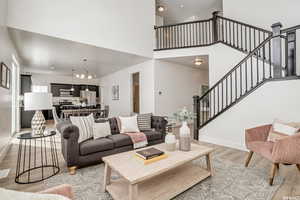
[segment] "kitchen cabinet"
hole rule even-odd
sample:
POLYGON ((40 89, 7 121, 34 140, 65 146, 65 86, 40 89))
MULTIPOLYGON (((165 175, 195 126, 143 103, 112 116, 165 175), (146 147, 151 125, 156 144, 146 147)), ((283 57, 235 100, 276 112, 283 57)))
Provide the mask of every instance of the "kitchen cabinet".
MULTIPOLYGON (((96 93, 96 97, 99 97, 99 86, 95 85, 81 85, 83 84, 78 85, 74 84, 73 87, 74 87, 73 96, 74 97, 80 97, 80 91, 85 90, 86 90, 87 87, 90 91, 95 91, 96 93)), ((67 84, 51 83, 51 92, 53 95, 53 97, 60 97, 60 89, 70 89, 72 88, 72 84, 67 84)))
POLYGON ((23 94, 26 93, 31 92, 31 88, 32 84, 31 75, 21 75, 21 80, 20 91, 21 95, 25 95, 23 94))

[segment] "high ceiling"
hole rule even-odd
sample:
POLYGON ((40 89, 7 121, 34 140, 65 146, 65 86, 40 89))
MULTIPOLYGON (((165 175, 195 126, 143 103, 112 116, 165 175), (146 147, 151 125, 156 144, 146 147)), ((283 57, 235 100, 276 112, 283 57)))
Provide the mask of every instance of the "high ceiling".
POLYGON ((212 12, 217 11, 222 11, 222 0, 156 0, 156 7, 161 6, 165 7, 165 11, 161 12, 156 11, 157 15, 162 16, 164 19, 164 24, 172 24, 181 22, 197 20, 202 19, 207 19, 211 17, 212 17, 212 12))
POLYGON ((202 70, 209 70, 209 59, 208 55, 200 55, 198 56, 188 56, 182 57, 164 58, 159 60, 161 60, 169 62, 186 66, 196 68, 202 70), (199 66, 196 66, 194 63, 196 58, 199 59, 200 59, 204 62, 199 66))
POLYGON ((48 74, 71 75, 73 69, 78 73, 82 73, 87 70, 96 77, 100 77, 127 67, 136 64, 146 61, 146 58, 139 56, 111 50, 75 42, 56 38, 44 35, 11 28, 9 28, 9 32, 22 60, 23 71, 27 72, 48 74), (82 61, 87 58, 86 62, 82 61))

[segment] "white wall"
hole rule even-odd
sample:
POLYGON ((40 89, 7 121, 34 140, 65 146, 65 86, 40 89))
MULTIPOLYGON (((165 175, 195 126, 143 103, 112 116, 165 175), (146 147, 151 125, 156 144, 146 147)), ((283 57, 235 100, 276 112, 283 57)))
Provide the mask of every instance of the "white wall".
MULTIPOLYGON (((0 155, 1 157, 1 153, 4 149, 4 148, 8 143, 11 135, 12 117, 12 92, 10 88, 10 90, 0 87, 0 155)), ((17 56, 16 52, 8 34, 6 23, 7 4, 7 0, 0 0, 0 56, 0 62, 4 62, 11 70, 12 73, 12 55, 13 55, 17 56)))
POLYGON ((300 5, 300 1, 294 0, 276 0, 278 1, 270 0, 262 0, 264 1, 258 0, 244 1, 230 0, 223 0, 223 16, 228 17, 235 19, 254 25, 271 30, 271 25, 277 22, 281 22, 285 28, 292 26, 299 25, 299 19, 300 15, 299 11, 300 5))
MULTIPOLYGON (((300 19, 300 14, 299 10, 300 6, 300 1, 294 0, 276 0, 278 1, 270 0, 255 0, 247 1, 227 0, 223 0, 223 16, 231 18, 269 30, 271 30, 271 25, 278 22, 281 22, 283 26, 282 28, 288 28, 300 24, 299 17, 300 19)), ((297 48, 297 70, 299 76, 300 73, 300 53, 299 48, 297 48)), ((300 47, 300 29, 297 32, 297 46, 300 47)))
POLYGON ((132 102, 131 98, 132 96, 131 81, 133 73, 140 72, 140 113, 147 113, 151 112, 154 113, 154 61, 150 60, 140 64, 132 66, 114 73, 101 78, 100 81, 100 86, 102 89, 103 99, 103 103, 110 106, 110 116, 127 115, 131 114, 132 110, 132 102), (119 92, 120 100, 112 100, 112 86, 119 85, 119 92))
POLYGON ((243 59, 246 55, 232 48, 230 48, 220 43, 215 45, 206 47, 194 48, 180 49, 172 50, 158 51, 154 52, 154 58, 159 59, 177 57, 190 56, 209 55, 209 85, 211 86, 214 84, 243 59))
POLYGON ((125 52, 148 57, 152 57, 153 43, 153 28, 155 21, 155 0, 150 0, 143 1, 139 0, 100 0, 91 0, 87 1, 77 0, 67 0, 63 1, 59 0, 25 0, 21 1, 17 0, 9 0, 8 21, 8 25, 15 28, 47 35, 64 39, 75 41, 92 45, 125 52))
POLYGON ((298 91, 300 90, 300 80, 294 80, 290 81, 279 81, 267 82, 240 102, 222 114, 199 131, 199 140, 245 150, 245 146, 244 141, 245 141, 244 132, 246 129, 266 124, 271 124, 275 118, 277 118, 287 122, 299 122, 299 111, 300 113, 299 101, 300 95, 298 91), (280 93, 276 92, 280 90, 280 93))
POLYGON ((155 110, 156 115, 168 116, 172 116, 173 113, 185 106, 191 111, 193 110, 193 95, 200 95, 201 89, 200 91, 201 85, 208 85, 208 70, 202 70, 186 66, 168 62, 161 60, 155 60, 155 110), (160 96, 159 92, 163 93, 160 96))

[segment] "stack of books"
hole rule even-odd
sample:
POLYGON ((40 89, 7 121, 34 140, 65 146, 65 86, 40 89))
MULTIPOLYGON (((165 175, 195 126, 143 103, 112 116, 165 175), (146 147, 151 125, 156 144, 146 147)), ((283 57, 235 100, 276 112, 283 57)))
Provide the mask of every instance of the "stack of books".
POLYGON ((148 164, 158 161, 162 159, 167 158, 167 156, 164 152, 159 150, 155 148, 149 148, 147 149, 143 149, 145 150, 138 151, 135 153, 136 157, 137 157, 143 161, 145 165, 148 164))

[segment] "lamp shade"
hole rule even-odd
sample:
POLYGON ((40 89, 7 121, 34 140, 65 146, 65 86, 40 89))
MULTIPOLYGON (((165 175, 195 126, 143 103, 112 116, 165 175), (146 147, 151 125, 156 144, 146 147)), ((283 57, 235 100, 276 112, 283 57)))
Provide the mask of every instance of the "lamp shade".
POLYGON ((53 106, 52 103, 52 93, 36 92, 32 93, 25 93, 24 96, 24 109, 25 111, 29 111, 34 110, 34 111, 41 110, 51 110, 53 106))

